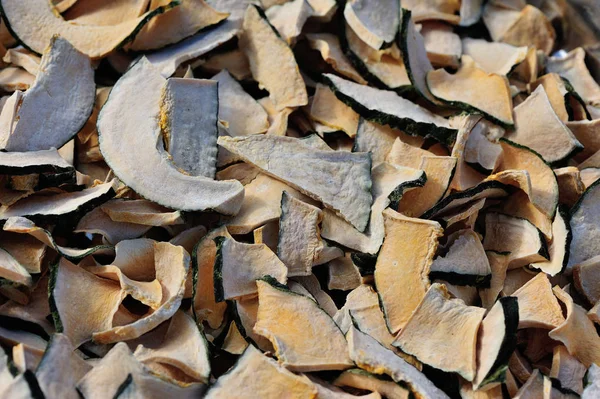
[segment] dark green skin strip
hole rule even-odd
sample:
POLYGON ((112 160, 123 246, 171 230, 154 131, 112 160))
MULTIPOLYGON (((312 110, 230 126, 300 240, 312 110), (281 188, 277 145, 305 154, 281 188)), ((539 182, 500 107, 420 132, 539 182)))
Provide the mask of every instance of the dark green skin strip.
POLYGON ((214 288, 215 302, 219 303, 224 301, 224 295, 222 275, 223 260, 222 257, 222 245, 226 238, 227 237, 222 236, 214 238, 217 249, 213 271, 214 288))
POLYGON ((492 274, 484 275, 464 274, 453 272, 434 271, 429 273, 429 279, 433 281, 434 280, 442 280, 447 282, 451 284, 462 286, 470 286, 482 288, 489 288, 490 286, 492 274))
POLYGON ((58 262, 50 266, 50 269, 48 287, 49 306, 54 325, 57 333, 62 333, 64 330, 62 322, 56 304, 54 296, 54 292, 56 285, 57 278, 59 266, 58 262))
POLYGON ((118 399, 125 390, 133 383, 133 379, 132 374, 128 374, 125 380, 119 386, 113 398, 114 399, 118 399))

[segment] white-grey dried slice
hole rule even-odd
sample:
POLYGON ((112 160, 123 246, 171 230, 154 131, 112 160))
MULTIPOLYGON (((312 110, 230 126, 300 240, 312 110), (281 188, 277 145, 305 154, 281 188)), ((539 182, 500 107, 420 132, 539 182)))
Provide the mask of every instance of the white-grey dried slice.
POLYGON ((276 29, 278 33, 289 45, 293 45, 302 31, 304 25, 313 12, 312 8, 308 2, 304 0, 293 0, 282 4, 273 6, 268 8, 265 13, 271 25, 276 29))
POLYGON ((360 231, 364 231, 367 225, 372 201, 371 191, 370 156, 364 153, 352 153, 316 150, 312 147, 303 144, 301 140, 289 137, 261 135, 234 138, 228 137, 220 137, 218 143, 227 150, 240 156, 246 161, 258 167, 266 173, 284 181, 309 196, 321 202, 348 221, 360 231))
POLYGON ((415 168, 420 167, 421 156, 434 154, 420 148, 424 140, 420 137, 410 136, 399 130, 386 126, 361 118, 359 121, 353 148, 353 152, 370 152, 373 164, 376 165, 385 161, 400 166, 415 168))
POLYGON ((527 55, 527 47, 516 47, 509 44, 498 42, 489 42, 483 39, 477 39, 466 37, 462 39, 463 53, 470 56, 477 64, 481 68, 489 73, 494 73, 500 75, 507 75, 519 64, 524 61, 527 55))
POLYGON ((546 67, 548 72, 557 73, 562 77, 567 79, 574 89, 583 99, 588 104, 596 105, 600 103, 600 85, 594 79, 587 68, 585 61, 585 52, 580 46, 569 52, 565 57, 549 57, 546 67))
POLYGON ((18 152, 0 152, 0 173, 8 175, 23 175, 37 173, 61 173, 74 172, 74 167, 61 157, 56 149, 49 149, 49 150, 18 152))
POLYGON ((11 254, 0 247, 0 257, 1 261, 0 268, 0 285, 11 285, 17 288, 21 287, 27 289, 32 287, 33 283, 32 277, 25 267, 18 262, 11 254))
POLYGON ((569 121, 565 122, 566 126, 583 146, 583 148, 580 153, 574 155, 575 160, 582 161, 587 159, 599 151, 600 151, 600 119, 594 119, 592 120, 587 120, 569 121))
POLYGON ((459 36, 453 31, 453 27, 447 24, 435 21, 423 22, 420 34, 423 36, 424 44, 429 59, 434 66, 439 67, 459 68, 461 57, 463 53, 461 40, 459 36))
POLYGON ((552 242, 548 245, 549 261, 537 262, 532 263, 531 267, 539 269, 545 273, 554 276, 563 271, 566 267, 569 257, 570 244, 572 239, 571 228, 569 224, 570 218, 566 211, 560 208, 559 209, 552 224, 552 242))
POLYGON ((92 112, 95 99, 95 90, 94 73, 88 57, 77 50, 66 40, 60 37, 53 37, 49 47, 45 50, 40 67, 40 72, 31 88, 24 94, 14 117, 15 121, 10 131, 6 130, 0 132, 0 146, 7 151, 27 151, 48 150, 52 148, 60 148, 76 134, 83 126, 92 112))
POLYGON ((166 149, 175 165, 184 173, 191 176, 203 176, 214 180, 216 170, 217 148, 216 143, 218 132, 217 126, 219 107, 218 83, 212 80, 177 78, 171 78, 166 81, 162 91, 160 110, 160 124, 166 149))
POLYGON ((589 186, 580 199, 574 206, 571 211, 570 227, 573 236, 569 249, 569 259, 565 273, 570 274, 572 269, 575 265, 583 262, 600 254, 597 238, 600 232, 597 227, 600 214, 598 211, 600 191, 600 180, 598 180, 590 186, 589 186))
POLYGON ((480 20, 482 11, 483 0, 462 0, 460 4, 460 9, 459 11, 460 19, 459 26, 470 26, 476 23, 480 20))
POLYGON ((216 74, 226 69, 236 80, 246 80, 251 79, 252 75, 247 58, 243 52, 238 48, 227 51, 225 50, 210 54, 205 57, 201 57, 190 63, 189 66, 193 68, 199 67, 211 74, 216 74))
POLYGON ((243 197, 243 187, 238 181, 216 181, 200 176, 188 176, 179 172, 173 163, 169 161, 168 156, 162 144, 159 122, 161 93, 165 80, 154 66, 143 57, 116 84, 98 117, 98 130, 100 138, 100 148, 107 163, 121 180, 140 195, 164 206, 182 210, 206 210, 210 209, 227 214, 235 214, 239 210, 243 197))
POLYGON ((144 225, 122 222, 115 222, 100 208, 95 208, 83 216, 79 221, 74 231, 76 233, 100 234, 109 244, 115 244, 123 240, 127 240, 140 237, 153 227, 144 225))
POLYGON ((93 59, 102 58, 112 51, 131 41, 143 26, 154 17, 180 4, 174 1, 148 12, 141 16, 113 26, 83 25, 73 24, 63 19, 55 10, 51 2, 43 0, 30 0, 15 2, 4 0, 0 3, 4 21, 12 34, 19 39, 25 47, 37 53, 42 53, 53 36, 57 34, 69 42, 78 50, 93 59))
POLYGON ((351 0, 346 3, 344 10, 344 17, 352 29, 361 39, 364 42, 374 49, 378 50, 391 44, 395 40, 400 24, 400 2, 396 0, 351 0))

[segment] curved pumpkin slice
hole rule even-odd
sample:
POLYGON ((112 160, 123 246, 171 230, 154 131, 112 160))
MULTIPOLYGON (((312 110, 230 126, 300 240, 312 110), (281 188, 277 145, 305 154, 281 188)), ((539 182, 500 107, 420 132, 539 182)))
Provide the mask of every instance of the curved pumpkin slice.
POLYGON ((460 21, 459 12, 461 3, 453 0, 406 0, 402 2, 402 6, 410 10, 414 14, 413 18, 415 22, 427 21, 430 20, 438 20, 446 22, 455 26, 460 21))
POLYGON ((504 297, 499 299, 486 315, 481 324, 478 335, 477 356, 477 372, 473 384, 473 389, 479 389, 480 387, 491 388, 504 381, 506 372, 508 368, 508 361, 517 344, 517 331, 519 320, 519 309, 517 297, 504 297))
POLYGON ((321 84, 317 84, 316 90, 311 103, 309 116, 313 119, 320 123, 335 129, 343 131, 350 137, 356 136, 359 122, 359 115, 351 108, 338 99, 332 91, 326 86, 321 84))
POLYGON ((256 283, 258 287, 259 303, 257 321, 254 327, 255 332, 267 338, 273 343, 276 355, 280 363, 290 370, 299 371, 342 370, 350 367, 352 363, 348 356, 347 343, 342 333, 332 319, 312 299, 292 292, 283 286, 273 285, 278 283, 270 278, 266 280, 258 280, 256 283), (319 325, 319 330, 311 327, 315 325, 319 325))
POLYGON ((108 397, 162 398, 171 397, 190 399, 200 397, 206 388, 203 384, 191 384, 187 387, 182 387, 168 382, 156 376, 134 357, 125 343, 119 342, 77 383, 77 390, 87 399, 102 399, 108 397), (122 390, 128 389, 136 393, 131 396, 119 396, 122 390))
POLYGON ((102 1, 104 0, 87 0, 81 1, 77 0, 65 11, 60 11, 65 19, 74 23, 82 25, 100 25, 113 26, 141 16, 148 8, 150 0, 102 1))
POLYGON ((265 135, 255 135, 235 138, 221 136, 218 141, 219 145, 240 156, 246 161, 258 167, 266 173, 286 182, 295 188, 321 202, 348 221, 360 231, 364 231, 367 225, 372 199, 371 193, 370 154, 327 151, 316 150, 296 138, 265 135))
POLYGON ((568 99, 569 93, 564 80, 557 73, 547 73, 530 84, 530 91, 534 91, 539 85, 543 86, 549 101, 558 118, 565 123, 570 119, 569 114, 570 112, 567 107, 569 103, 568 99))
POLYGON ((423 170, 427 180, 422 188, 418 188, 405 194, 400 201, 397 208, 399 212, 409 217, 421 217, 421 215, 441 200, 447 192, 457 165, 457 158, 444 156, 424 156, 418 169, 423 170))
POLYGON ((551 339, 559 341, 563 343, 571 354, 577 358, 585 367, 590 367, 593 363, 598 364, 600 361, 600 339, 594 324, 589 318, 584 308, 574 303, 570 295, 558 287, 553 288, 554 295, 563 303, 566 308, 567 317, 558 325, 552 330, 548 334, 551 339))
POLYGON ((449 397, 446 394, 434 385, 427 377, 414 367, 390 350, 385 348, 373 338, 357 329, 355 326, 351 326, 346 335, 351 359, 355 362, 357 366, 366 371, 375 374, 387 374, 396 382, 400 382, 408 384, 410 390, 418 397, 433 399, 445 399, 449 397))
POLYGON ((289 396, 300 399, 311 399, 316 397, 317 389, 306 376, 297 375, 280 366, 277 362, 263 354, 253 346, 249 345, 232 369, 225 374, 218 378, 216 382, 206 394, 205 399, 224 399, 234 397, 242 392, 246 392, 245 396, 255 398, 261 398, 278 397, 284 393, 289 396))
POLYGON ((554 169, 559 187, 559 202, 571 208, 579 199, 585 190, 578 167, 568 166, 567 167, 554 169))
POLYGON ((441 279, 452 284, 474 286, 478 287, 489 288, 492 276, 492 272, 483 247, 479 238, 475 232, 471 230, 467 230, 455 236, 449 243, 449 249, 445 256, 440 256, 435 259, 431 265, 429 276, 431 280, 441 279))
POLYGON ((559 192, 556 177, 549 165, 545 163, 542 157, 534 151, 526 147, 517 144, 505 139, 501 139, 500 143, 503 151, 496 169, 496 171, 511 170, 525 170, 529 173, 531 181, 532 189, 529 197, 531 201, 544 215, 553 220, 558 204, 558 200, 559 192))
POLYGON ((509 259, 509 253, 502 253, 494 251, 486 251, 486 255, 492 272, 492 277, 489 288, 479 290, 482 306, 489 310, 493 306, 504 287, 504 283, 506 278, 509 259))
POLYGON ((354 388, 360 390, 376 392, 382 396, 389 399, 408 399, 410 396, 410 392, 406 389, 397 383, 360 369, 351 369, 343 372, 333 381, 333 384, 342 387, 354 388))
POLYGON ((450 295, 444 285, 433 283, 419 305, 415 310, 395 339, 393 345, 399 347, 405 352, 413 355, 421 361, 441 370, 449 372, 456 372, 466 379, 472 381, 476 372, 476 347, 478 330, 485 313, 484 309, 471 306, 466 306, 462 300, 450 299, 450 295))
POLYGON ((483 244, 485 249, 500 252, 510 252, 508 269, 513 269, 522 267, 531 263, 548 260, 549 256, 546 240, 541 233, 532 223, 525 219, 510 216, 498 213, 487 213, 485 221, 486 232, 483 244))
POLYGON ((324 79, 339 99, 351 107, 364 118, 382 124, 386 124, 412 135, 420 135, 424 137, 432 137, 444 143, 451 143, 456 133, 456 129, 451 128, 447 120, 399 96, 395 92, 382 90, 351 82, 330 74, 323 74, 324 79))
POLYGON ((393 335, 402 329, 427 292, 429 285, 428 272, 438 245, 438 239, 443 233, 441 226, 436 222, 407 217, 387 208, 383 213, 385 226, 385 239, 378 256, 374 275, 376 287, 379 294, 389 330, 393 335), (404 267, 398 267, 398 259, 402 259, 404 267))
POLYGON ((151 226, 163 226, 183 224, 183 220, 181 212, 177 211, 173 211, 147 200, 126 200, 117 199, 106 202, 99 208, 110 217, 114 222, 129 223, 151 226))
POLYGON ((548 72, 556 73, 568 80, 578 94, 584 99, 587 104, 596 104, 600 103, 600 85, 594 79, 587 68, 585 61, 585 52, 580 46, 570 51, 566 57, 559 58, 557 57, 550 57, 546 65, 548 72))
POLYGON ((328 33, 308 33, 306 37, 311 48, 319 51, 322 57, 335 71, 348 78, 353 80, 358 83, 362 84, 366 84, 367 82, 352 65, 346 58, 339 41, 335 35, 328 33))
POLYGON ((344 10, 344 17, 352 29, 360 38, 364 42, 372 48, 378 50, 393 43, 396 37, 400 23, 400 2, 397 0, 369 0, 365 1, 351 0, 346 3, 344 10))
POLYGON ((510 216, 526 219, 541 231, 548 240, 553 239, 552 226, 552 220, 536 208, 526 193, 527 188, 531 194, 530 184, 526 184, 529 180, 528 172, 524 171, 504 171, 490 176, 496 178, 500 175, 512 173, 519 174, 527 178, 520 183, 524 183, 521 191, 517 191, 508 197, 498 208, 501 212, 510 216))
POLYGON ((216 302, 257 294, 256 280, 270 274, 279 283, 286 283, 288 270, 283 262, 264 244, 249 244, 236 241, 232 238, 224 237, 218 237, 214 239, 217 246, 217 253, 214 268, 214 292, 216 302))
POLYGON ((14 117, 16 122, 10 131, 2 131, 2 148, 8 151, 30 151, 47 150, 51 148, 59 148, 72 138, 83 126, 92 112, 95 99, 95 92, 94 73, 88 57, 78 51, 65 39, 58 37, 53 37, 48 48, 44 52, 40 66, 40 72, 31 88, 25 92, 14 117))
POLYGON ((162 90, 160 110, 160 124, 166 149, 170 155, 171 160, 182 173, 192 176, 203 176, 214 180, 216 171, 217 151, 216 143, 218 132, 217 128, 219 104, 218 83, 214 81, 201 79, 171 78, 165 82, 162 90))
POLYGON ((487 119, 505 128, 511 128, 514 124, 512 113, 512 101, 508 81, 505 77, 494 74, 490 74, 479 68, 471 57, 463 55, 461 67, 455 74, 450 74, 442 69, 428 72, 426 80, 429 90, 436 99, 470 112, 481 113, 487 119))
POLYGON ((179 310, 172 318, 165 336, 162 342, 158 346, 152 345, 148 347, 143 345, 139 345, 133 354, 140 362, 145 363, 156 362, 177 368, 196 381, 207 383, 210 375, 210 367, 208 355, 208 345, 204 336, 199 328, 191 317, 180 311, 179 310))
POLYGON ((587 370, 583 364, 577 360, 577 358, 569 353, 565 346, 562 345, 554 346, 552 362, 552 366, 549 377, 559 381, 561 388, 568 389, 581 395, 583 391, 583 380, 587 370))
POLYGON ((296 107, 306 105, 308 100, 305 86, 293 54, 287 43, 280 38, 258 7, 251 5, 246 10, 240 42, 240 47, 245 53, 249 61, 253 76, 263 88, 269 91, 269 96, 278 110, 288 107, 296 107))
POLYGON ((77 25, 65 20, 55 11, 51 3, 44 0, 29 0, 21 2, 15 2, 3 0, 0 5, 4 21, 11 34, 19 39, 24 46, 37 53, 42 53, 53 35, 57 34, 72 44, 77 50, 93 59, 98 59, 133 40, 143 26, 156 16, 169 10, 178 5, 179 1, 174 1, 164 6, 159 7, 137 18, 112 26, 77 25))
POLYGON ((384 238, 384 219, 382 213, 389 205, 396 206, 406 192, 415 188, 422 187, 426 182, 426 174, 421 170, 392 165, 388 163, 381 163, 373 168, 371 173, 373 182, 373 195, 374 199, 369 220, 369 225, 364 233, 359 232, 342 219, 329 210, 324 211, 322 226, 322 236, 345 246, 363 253, 374 254, 378 252, 384 238))
POLYGON ((600 299, 599 283, 598 279, 600 267, 600 256, 596 256, 574 266, 572 270, 574 285, 578 292, 582 294, 590 304, 596 304, 600 299))
POLYGON ((564 319, 560 305, 552 292, 552 286, 546 274, 544 273, 539 273, 511 295, 518 298, 519 304, 519 329, 526 328, 538 328, 549 329, 556 328, 564 322, 564 319))
POLYGON ((306 22, 312 15, 313 10, 307 1, 301 0, 293 0, 277 5, 268 8, 265 13, 269 22, 277 32, 280 37, 285 40, 288 45, 293 46, 299 37, 306 22))
POLYGON ((390 150, 386 158, 387 162, 397 165, 418 169, 424 156, 433 156, 434 154, 430 151, 421 149, 420 146, 411 145, 410 143, 405 142, 401 139, 398 136, 394 141, 390 150))
MULTIPOLYGON (((109 328, 93 334, 93 340, 97 343, 112 343, 136 338, 153 329, 166 320, 173 316, 179 307, 185 291, 185 283, 190 261, 189 256, 183 248, 164 242, 154 242, 153 247, 153 255, 156 279, 160 282, 163 292, 161 303, 159 307, 151 313, 132 323, 126 325, 109 328)), ((136 278, 130 273, 131 278, 136 278)))
POLYGON ((308 377, 317 389, 318 393, 318 398, 331 399, 355 399, 359 398, 364 399, 381 399, 381 394, 374 392, 370 394, 360 395, 354 395, 347 392, 317 377, 313 376, 308 377))
POLYGON ((600 236, 600 232, 597 227, 600 219, 600 214, 598 211, 598 207, 600 195, 600 180, 598 180, 590 186, 589 186, 580 199, 574 206, 571 211, 571 215, 570 226, 572 234, 572 240, 569 249, 569 259, 565 273, 570 274, 574 265, 585 261, 600 254, 600 248, 596 245, 597 241, 600 236))
POLYGON ((239 210, 243 196, 243 187, 238 181, 225 181, 219 182, 200 176, 194 177, 181 174, 170 161, 161 143, 161 130, 156 118, 160 115, 160 103, 161 91, 165 81, 147 59, 142 58, 118 81, 112 90, 109 98, 100 112, 97 123, 100 140, 100 148, 107 163, 121 180, 139 194, 164 206, 184 210, 204 210, 211 209, 228 214, 235 214, 239 210), (129 110, 143 110, 136 114, 129 115, 129 110))
POLYGON ((566 268, 570 254, 569 249, 572 238, 571 229, 569 223, 569 217, 567 212, 559 206, 559 212, 556 213, 554 221, 552 223, 552 242, 548 245, 549 261, 537 262, 531 264, 532 267, 539 269, 550 276, 554 276, 561 272, 566 268))
POLYGON ((558 117, 554 111, 542 84, 523 102, 514 108, 516 130, 507 133, 506 138, 516 143, 527 147, 539 153, 547 163, 560 162, 572 156, 574 152, 580 151, 584 147, 558 117))
POLYGON ((515 66, 524 61, 527 54, 527 47, 516 47, 509 44, 498 42, 489 42, 483 39, 475 39, 466 37, 462 41, 463 54, 470 56, 482 70, 490 74, 507 75, 513 70, 515 66))
POLYGON ((67 336, 62 334, 55 334, 50 341, 43 357, 36 371, 36 375, 39 384, 46 397, 57 397, 69 399, 76 399, 79 397, 75 388, 77 382, 93 368, 74 352, 76 348, 72 344, 67 336))

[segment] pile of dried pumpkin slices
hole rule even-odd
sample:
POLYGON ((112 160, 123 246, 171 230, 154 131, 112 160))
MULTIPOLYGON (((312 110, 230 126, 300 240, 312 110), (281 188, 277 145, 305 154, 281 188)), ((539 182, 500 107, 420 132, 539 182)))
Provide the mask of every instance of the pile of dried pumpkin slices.
POLYGON ((587 31, 576 2, 553 0, 174 0, 0 0, 0 325, 0 399, 229 398, 409 399, 600 398, 600 38, 587 31))

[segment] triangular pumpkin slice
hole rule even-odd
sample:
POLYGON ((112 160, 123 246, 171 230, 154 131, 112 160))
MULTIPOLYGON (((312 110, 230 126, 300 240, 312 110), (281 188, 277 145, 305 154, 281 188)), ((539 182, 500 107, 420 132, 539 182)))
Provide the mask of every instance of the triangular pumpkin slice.
POLYGON ((450 295, 444 285, 433 283, 424 297, 396 338, 393 344, 409 354, 413 355, 421 361, 443 371, 458 373, 467 380, 474 380, 476 371, 476 353, 477 333, 485 313, 484 309, 472 306, 466 306, 462 300, 456 299, 450 299, 450 295))
POLYGON ((374 49, 378 50, 392 43, 396 37, 399 28, 400 20, 400 2, 397 0, 370 0, 366 1, 350 0, 345 4, 344 13, 345 19, 352 29, 360 38, 364 42, 374 49))
POLYGON ((242 392, 246 392, 253 397, 260 398, 277 397, 284 394, 300 399, 308 399, 315 398, 318 390, 306 376, 297 375, 287 370, 272 359, 263 354, 253 346, 249 345, 232 369, 220 377, 206 394, 205 399, 224 399, 234 397, 242 392))
POLYGON ((288 45, 293 46, 302 32, 302 30, 309 17, 311 17, 313 12, 312 8, 307 1, 294 0, 270 7, 264 12, 269 22, 277 32, 280 37, 283 38, 288 45))
POLYGON ((364 231, 367 225, 372 201, 371 191, 370 154, 327 151, 318 150, 306 145, 296 138, 265 135, 255 135, 233 138, 224 136, 219 138, 218 143, 227 150, 238 155, 248 162, 258 167, 266 173, 284 181, 300 191, 321 202, 348 221, 360 231, 364 231))
POLYGON ((267 338, 273 343, 276 355, 280 363, 290 370, 299 371, 342 370, 350 367, 353 363, 348 356, 347 343, 344 336, 330 316, 321 309, 313 299, 292 292, 272 279, 272 278, 256 281, 258 287, 259 303, 257 322, 254 327, 255 332, 267 338), (311 327, 316 325, 320 326, 317 330, 311 327))
POLYGON ((557 299, 552 292, 552 286, 546 274, 544 273, 539 273, 511 295, 518 297, 519 305, 519 328, 540 328, 549 329, 556 328, 564 322, 562 311, 557 299))

